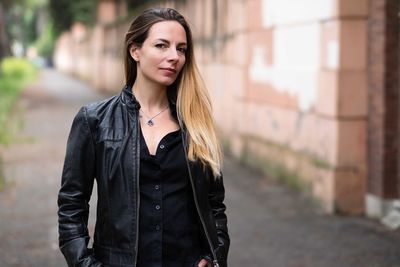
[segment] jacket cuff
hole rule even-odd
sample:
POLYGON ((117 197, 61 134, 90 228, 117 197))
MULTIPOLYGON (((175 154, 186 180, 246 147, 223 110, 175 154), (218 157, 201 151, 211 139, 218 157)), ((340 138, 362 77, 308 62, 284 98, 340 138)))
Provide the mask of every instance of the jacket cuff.
POLYGON ((200 258, 207 260, 211 265, 213 263, 213 259, 211 255, 209 254, 205 254, 207 255, 204 255, 200 258))
POLYGON ((91 249, 88 249, 86 239, 88 239, 84 237, 80 237, 72 240, 64 244, 60 249, 64 256, 66 260, 69 267, 98 267, 102 266, 101 262, 94 258, 91 253, 91 249))

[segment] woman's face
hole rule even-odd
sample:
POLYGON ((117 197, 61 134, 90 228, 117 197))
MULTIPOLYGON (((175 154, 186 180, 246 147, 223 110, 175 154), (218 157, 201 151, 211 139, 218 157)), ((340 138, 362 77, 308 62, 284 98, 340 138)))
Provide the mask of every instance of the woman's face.
POLYGON ((169 86, 175 81, 185 62, 185 54, 187 47, 187 42, 185 30, 177 21, 164 21, 153 24, 149 30, 147 39, 143 43, 141 47, 135 47, 133 44, 130 49, 130 54, 137 63, 137 77, 148 81, 157 83, 164 86, 169 86))

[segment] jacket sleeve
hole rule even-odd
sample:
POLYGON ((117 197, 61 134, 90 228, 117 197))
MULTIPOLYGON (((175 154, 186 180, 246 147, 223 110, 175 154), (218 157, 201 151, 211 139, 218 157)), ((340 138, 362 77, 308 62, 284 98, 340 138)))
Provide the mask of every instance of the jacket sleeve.
POLYGON ((66 259, 68 266, 80 267, 101 266, 101 263, 94 258, 87 247, 89 239, 89 235, 87 226, 89 213, 89 202, 92 191, 95 173, 95 153, 93 140, 87 118, 86 109, 82 107, 74 119, 68 139, 66 153, 62 175, 61 187, 59 191, 58 198, 59 242, 60 249, 66 259))
POLYGON ((230 238, 228 232, 227 221, 227 217, 225 212, 226 208, 225 203, 224 205, 225 191, 223 181, 223 177, 221 173, 221 176, 216 179, 212 179, 210 184, 209 199, 215 221, 216 228, 218 240, 218 245, 217 252, 221 257, 223 262, 222 266, 226 266, 227 257, 230 244, 230 238))

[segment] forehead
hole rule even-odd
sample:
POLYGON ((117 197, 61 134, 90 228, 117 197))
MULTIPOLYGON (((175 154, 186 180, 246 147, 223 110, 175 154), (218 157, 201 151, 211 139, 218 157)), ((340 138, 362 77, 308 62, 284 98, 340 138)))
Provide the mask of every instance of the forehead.
POLYGON ((176 21, 161 21, 163 22, 158 22, 151 26, 149 30, 149 33, 147 39, 151 40, 160 39, 164 39, 170 41, 170 42, 185 43, 187 42, 186 38, 186 34, 185 30, 181 24, 176 21))

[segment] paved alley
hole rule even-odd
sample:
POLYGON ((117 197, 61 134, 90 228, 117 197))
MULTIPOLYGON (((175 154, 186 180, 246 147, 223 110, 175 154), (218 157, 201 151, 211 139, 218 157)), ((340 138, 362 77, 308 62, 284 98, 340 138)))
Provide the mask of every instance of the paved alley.
MULTIPOLYGON (((238 165, 234 160, 227 158, 224 167, 224 175, 226 190, 226 200, 230 234, 232 239, 229 260, 229 267, 400 267, 400 232, 388 230, 375 221, 359 217, 332 216, 324 215, 318 207, 308 198, 299 192, 276 183, 257 172, 238 165)), ((83 104, 108 97, 97 92, 85 83, 50 69, 42 70, 39 80, 31 85, 23 92, 17 108, 23 126, 14 144, 1 149, 8 185, 0 194, 0 267, 53 267, 67 266, 58 248, 57 217, 57 198, 67 137, 74 115, 83 104)), ((92 211, 96 200, 95 195, 91 202, 92 211)), ((91 220, 91 231, 93 231, 93 220, 91 220)))

